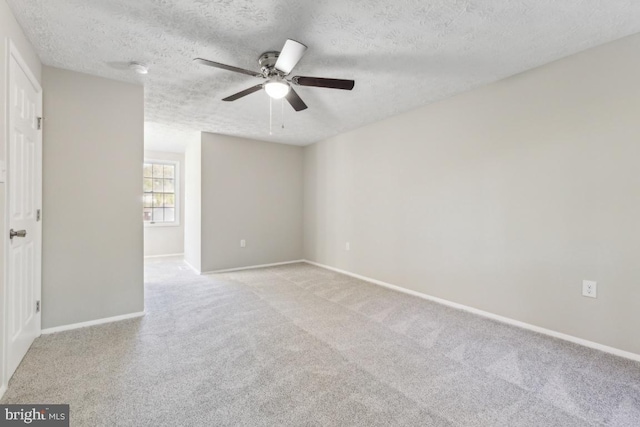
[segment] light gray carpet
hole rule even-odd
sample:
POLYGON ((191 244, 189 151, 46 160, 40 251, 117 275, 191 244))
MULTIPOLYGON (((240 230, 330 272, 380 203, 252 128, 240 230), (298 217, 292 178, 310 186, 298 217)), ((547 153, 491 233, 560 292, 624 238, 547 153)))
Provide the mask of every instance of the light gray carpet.
POLYGON ((147 262, 146 317, 46 336, 37 339, 12 380, 2 403, 70 403, 72 426, 197 426, 232 425, 259 426, 350 426, 587 426, 591 425, 640 426, 640 364, 519 329, 390 290, 306 264, 301 264, 198 277, 178 260, 147 262))

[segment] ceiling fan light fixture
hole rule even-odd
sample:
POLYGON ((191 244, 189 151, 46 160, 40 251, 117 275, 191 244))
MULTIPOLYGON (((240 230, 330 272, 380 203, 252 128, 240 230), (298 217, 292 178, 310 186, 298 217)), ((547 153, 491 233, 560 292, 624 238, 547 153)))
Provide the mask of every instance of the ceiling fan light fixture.
POLYGON ((284 97, 289 93, 290 87, 288 83, 281 81, 270 81, 264 84, 264 88, 266 92, 271 98, 276 99, 280 99, 284 97))

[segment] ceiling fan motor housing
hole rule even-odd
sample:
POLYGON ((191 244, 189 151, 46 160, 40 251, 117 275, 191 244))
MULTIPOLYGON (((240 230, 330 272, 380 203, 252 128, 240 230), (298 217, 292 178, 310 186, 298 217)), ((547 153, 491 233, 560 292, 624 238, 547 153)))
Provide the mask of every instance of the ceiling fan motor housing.
POLYGON ((276 63, 281 52, 275 51, 269 51, 264 53, 259 57, 258 62, 265 77, 268 77, 279 73, 275 68, 276 63))

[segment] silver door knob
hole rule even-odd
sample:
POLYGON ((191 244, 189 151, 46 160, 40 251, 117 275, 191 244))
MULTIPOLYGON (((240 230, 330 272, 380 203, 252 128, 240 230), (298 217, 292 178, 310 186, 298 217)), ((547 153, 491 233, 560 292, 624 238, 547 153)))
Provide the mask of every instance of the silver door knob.
POLYGON ((10 229, 10 234, 9 232, 10 239, 13 239, 15 237, 26 237, 27 233, 27 231, 25 230, 21 230, 15 231, 12 229, 10 229))

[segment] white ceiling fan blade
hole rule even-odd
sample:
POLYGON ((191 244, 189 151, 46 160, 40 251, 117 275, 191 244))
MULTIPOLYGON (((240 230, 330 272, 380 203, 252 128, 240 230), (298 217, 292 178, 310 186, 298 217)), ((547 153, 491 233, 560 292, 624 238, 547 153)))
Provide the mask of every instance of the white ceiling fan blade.
POLYGON ((283 48, 274 67, 286 75, 290 73, 302 57, 307 49, 307 46, 294 40, 288 39, 285 43, 283 48))

